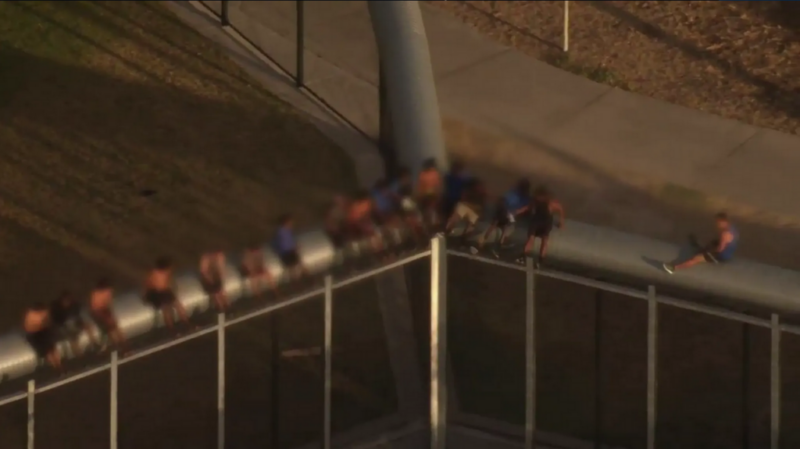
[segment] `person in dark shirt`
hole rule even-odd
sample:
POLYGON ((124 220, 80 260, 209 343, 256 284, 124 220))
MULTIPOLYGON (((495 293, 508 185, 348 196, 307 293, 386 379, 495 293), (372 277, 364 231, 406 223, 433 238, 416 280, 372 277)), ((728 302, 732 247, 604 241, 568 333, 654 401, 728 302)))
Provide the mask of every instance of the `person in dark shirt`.
POLYGON ((390 227, 396 225, 399 217, 397 206, 390 182, 386 178, 381 178, 376 183, 371 193, 373 208, 373 213, 375 221, 379 226, 386 226, 390 227))
POLYGON ((471 178, 467 172, 462 161, 455 161, 451 164, 449 172, 445 175, 444 180, 443 217, 451 217, 455 211, 456 206, 461 200, 465 190, 471 178))
POLYGON ((531 199, 531 187, 529 179, 523 178, 510 190, 504 195, 498 198, 495 208, 494 215, 492 221, 476 247, 471 248, 471 253, 476 254, 482 250, 487 239, 498 229, 500 229, 500 237, 495 243, 492 253, 497 259, 499 256, 498 249, 504 245, 506 238, 513 230, 513 226, 517 219, 527 212, 531 199))
POLYGON ((446 233, 451 234, 456 226, 461 222, 465 221, 466 225, 458 238, 465 240, 474 229, 479 219, 485 205, 486 199, 486 192, 485 187, 481 181, 474 178, 468 182, 463 191, 461 200, 457 203, 453 213, 449 219, 446 228, 446 233))
POLYGON ((304 273, 304 269, 302 265, 294 232, 294 219, 292 215, 287 214, 280 217, 278 221, 278 227, 273 240, 273 248, 278 255, 284 267, 292 278, 300 278, 304 273))
POLYGON ((75 300, 70 292, 64 291, 57 299, 52 302, 50 313, 53 325, 59 337, 69 340, 73 356, 79 356, 81 353, 79 342, 80 332, 85 331, 93 344, 98 347, 98 341, 97 337, 87 323, 83 318, 81 313, 82 309, 80 304, 75 300))

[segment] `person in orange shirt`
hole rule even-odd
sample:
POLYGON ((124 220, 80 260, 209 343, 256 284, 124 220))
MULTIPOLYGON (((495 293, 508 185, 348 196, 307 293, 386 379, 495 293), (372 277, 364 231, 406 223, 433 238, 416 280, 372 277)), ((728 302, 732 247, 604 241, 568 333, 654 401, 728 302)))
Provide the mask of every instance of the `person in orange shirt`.
POLYGON ((379 253, 382 245, 373 220, 374 214, 374 208, 373 201, 368 191, 362 190, 357 193, 349 204, 346 216, 346 225, 348 237, 354 240, 369 239, 375 251, 379 253))
POLYGON ((438 212, 442 191, 442 177, 436 165, 435 159, 429 159, 424 162, 421 172, 418 177, 417 188, 417 193, 419 200, 419 206, 423 214, 423 218, 430 226, 435 228, 439 226, 440 221, 438 212))

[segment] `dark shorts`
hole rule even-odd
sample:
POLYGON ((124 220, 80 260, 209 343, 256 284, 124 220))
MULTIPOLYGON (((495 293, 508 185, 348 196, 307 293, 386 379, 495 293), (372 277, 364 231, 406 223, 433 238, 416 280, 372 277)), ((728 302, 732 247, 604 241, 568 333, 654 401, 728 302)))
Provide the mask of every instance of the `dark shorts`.
POLYGON ((553 227, 552 221, 542 221, 532 220, 529 225, 528 230, 528 237, 546 238, 549 237, 553 227))
POLYGON ((493 219, 494 224, 499 227, 504 228, 510 225, 509 214, 508 208, 503 204, 499 204, 495 209, 493 219))
POLYGON ((110 310, 105 310, 103 311, 93 311, 91 315, 96 325, 100 328, 102 332, 107 333, 111 332, 117 329, 117 323, 116 319, 113 314, 110 310))
POLYGON ((422 195, 419 199, 419 204, 420 208, 427 210, 429 209, 436 208, 439 202, 438 196, 434 194, 428 194, 422 195))
POLYGON ((209 294, 217 294, 221 292, 223 288, 223 283, 221 277, 216 276, 212 279, 205 279, 207 278, 202 279, 202 284, 205 291, 209 294))
POLYGON ((299 255, 296 250, 288 251, 280 254, 280 259, 283 264, 286 268, 291 268, 296 266, 300 264, 300 259, 299 255))
POLYGON ((27 334, 26 339, 35 351, 38 357, 44 358, 54 350, 56 346, 56 339, 52 329, 45 329, 34 333, 27 334))
POLYGON ((341 230, 331 230, 329 229, 326 233, 331 241, 335 248, 342 248, 346 242, 345 233, 341 230))
POLYGON ((150 304, 155 308, 161 308, 167 306, 173 305, 177 300, 175 293, 171 289, 163 290, 151 290, 146 291, 145 297, 145 301, 150 304))

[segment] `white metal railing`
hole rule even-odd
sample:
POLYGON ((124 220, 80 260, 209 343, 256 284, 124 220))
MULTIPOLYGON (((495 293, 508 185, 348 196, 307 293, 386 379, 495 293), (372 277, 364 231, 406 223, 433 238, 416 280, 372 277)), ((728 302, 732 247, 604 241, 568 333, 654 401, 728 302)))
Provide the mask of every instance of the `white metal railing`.
POLYGON ((37 395, 60 387, 103 371, 110 371, 110 449, 118 449, 118 381, 119 366, 212 333, 218 333, 218 366, 217 405, 218 449, 225 448, 225 331, 227 327, 324 294, 324 396, 323 449, 331 449, 331 380, 332 354, 331 350, 333 299, 334 290, 423 258, 431 256, 430 339, 430 368, 431 372, 430 407, 431 449, 444 449, 447 417, 447 357, 446 321, 447 301, 447 255, 461 257, 525 272, 526 279, 526 390, 525 449, 533 449, 536 438, 537 423, 536 396, 536 282, 539 277, 546 277, 645 300, 648 304, 647 347, 647 449, 654 449, 657 417, 657 348, 658 306, 662 304, 733 320, 771 330, 770 374, 771 449, 779 449, 781 395, 780 356, 782 331, 800 335, 800 327, 781 323, 779 315, 774 313, 769 320, 710 306, 658 295, 653 285, 644 291, 550 270, 535 269, 531 258, 524 266, 454 251, 447 251, 443 236, 432 239, 431 249, 367 272, 337 282, 330 276, 325 277, 324 286, 279 303, 274 304, 233 319, 227 319, 224 314, 219 314, 217 323, 184 337, 161 344, 121 359, 113 351, 108 362, 65 379, 39 386, 32 380, 28 382, 26 391, 0 399, 0 406, 27 399, 27 449, 35 449, 35 408, 37 395))

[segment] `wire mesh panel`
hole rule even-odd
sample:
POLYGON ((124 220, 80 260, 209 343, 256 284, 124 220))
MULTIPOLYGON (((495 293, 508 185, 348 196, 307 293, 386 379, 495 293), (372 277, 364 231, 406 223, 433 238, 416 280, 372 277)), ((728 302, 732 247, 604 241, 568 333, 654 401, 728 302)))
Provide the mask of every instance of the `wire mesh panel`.
POLYGON ((800 447, 800 336, 784 332, 781 336, 781 397, 781 425, 780 448, 789 448, 800 447))
POLYGON ((229 1, 229 17, 230 25, 251 43, 288 73, 295 77, 296 73, 297 31, 296 1, 229 1))
POLYGON ((419 369, 421 374, 425 397, 429 397, 430 393, 430 324, 431 292, 431 267, 430 258, 423 258, 404 265, 407 294, 412 315, 415 338, 417 345, 417 353, 419 361, 419 369))
POLYGON ((448 261, 448 290, 450 301, 448 318, 450 322, 450 353, 456 390, 461 411, 522 425, 524 419, 525 399, 525 273, 452 256, 448 261))
POLYGON ((659 447, 713 447, 740 448, 742 444, 745 399, 743 393, 749 382, 748 378, 749 366, 743 366, 753 341, 747 339, 745 324, 696 312, 679 309, 662 304, 659 308, 658 361, 658 407, 657 438, 659 447))
POLYGON ((367 278, 334 290, 333 296, 332 373, 332 432, 336 434, 393 414, 398 411, 398 400, 388 347, 385 320, 396 319, 382 313, 375 278, 367 278))
MULTIPOLYGON (((143 448, 162 449, 181 447, 208 447, 209 443, 216 441, 217 417, 217 397, 216 393, 217 375, 216 335, 212 333, 133 361, 119 367, 119 449, 143 448)), ((96 387, 99 394, 106 390, 107 383, 97 383, 96 387)), ((103 419, 101 425, 108 425, 107 419, 103 419)))
POLYGON ((366 1, 305 1, 304 8, 305 84, 311 91, 365 134, 377 139, 379 120, 378 97, 378 52, 366 1))
POLYGON ((26 441, 27 437, 26 430, 26 423, 27 419, 26 412, 26 400, 20 400, 0 407, 0 447, 11 449, 21 449, 26 448, 26 441))

